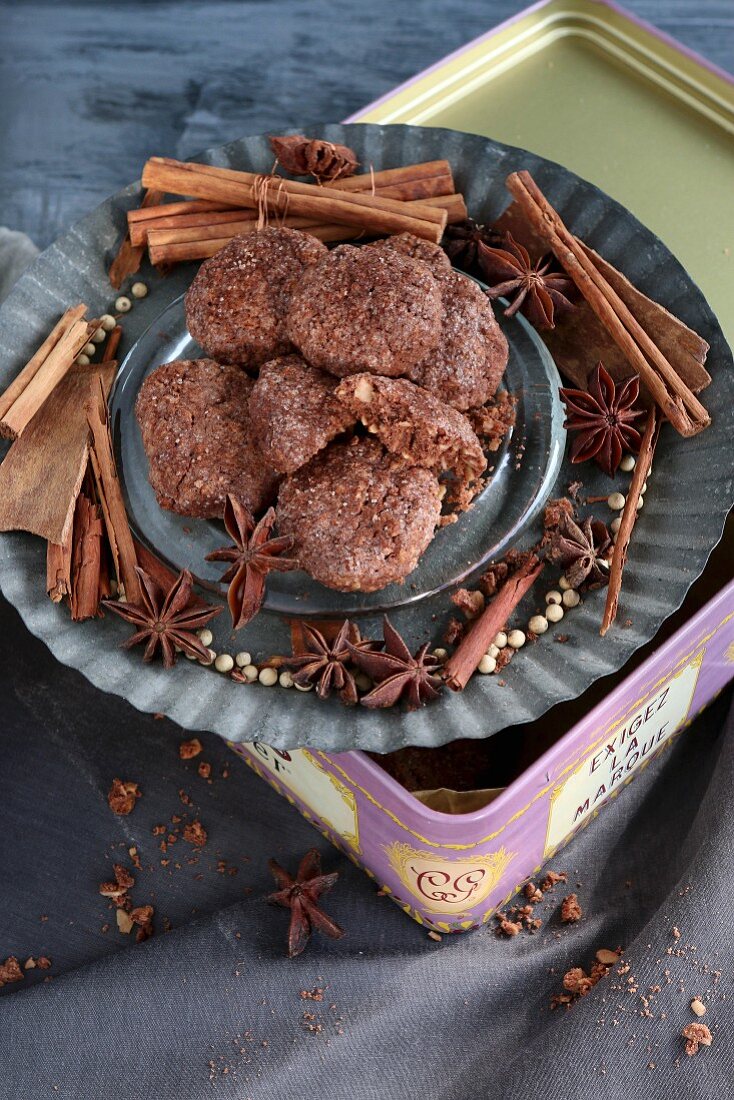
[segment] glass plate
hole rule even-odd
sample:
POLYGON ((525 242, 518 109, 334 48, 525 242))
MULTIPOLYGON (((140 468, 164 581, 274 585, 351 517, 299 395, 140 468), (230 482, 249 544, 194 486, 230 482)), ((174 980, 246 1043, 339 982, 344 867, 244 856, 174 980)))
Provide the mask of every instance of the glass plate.
MULTIPOLYGON (((300 571, 270 575, 264 609, 286 617, 357 616, 414 604, 459 583, 513 546, 544 505, 560 469, 564 448, 563 409, 558 396, 560 380, 549 352, 522 317, 504 318, 499 303, 496 311, 509 345, 509 359, 503 385, 516 399, 516 424, 497 451, 487 455, 491 477, 472 508, 454 523, 438 531, 413 573, 401 584, 394 584, 372 593, 343 593, 327 588, 300 571)), ((148 479, 148 464, 133 406, 144 378, 161 364, 177 359, 197 359, 204 354, 186 330, 182 295, 161 313, 131 348, 120 369, 111 402, 114 441, 131 524, 137 537, 176 571, 187 568, 211 591, 227 591, 218 582, 223 569, 221 563, 205 563, 206 554, 228 542, 222 523, 180 516, 159 507, 148 479)))

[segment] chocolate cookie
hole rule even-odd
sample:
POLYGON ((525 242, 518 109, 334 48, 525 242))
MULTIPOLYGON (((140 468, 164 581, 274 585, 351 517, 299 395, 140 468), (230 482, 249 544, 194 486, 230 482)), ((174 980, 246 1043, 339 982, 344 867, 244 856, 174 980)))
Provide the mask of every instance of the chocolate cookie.
POLYGON ((452 270, 438 279, 443 301, 444 315, 441 339, 437 347, 406 373, 416 383, 438 396, 445 402, 462 411, 484 404, 496 391, 507 364, 508 344, 494 316, 491 303, 475 282, 464 275, 452 270))
POLYGON ((436 477, 426 469, 409 465, 387 452, 376 439, 355 439, 347 444, 333 444, 281 484, 277 506, 279 533, 293 535, 297 541, 294 553, 302 568, 323 585, 342 591, 376 591, 409 575, 431 540, 440 517, 442 490, 436 477))
POLYGON ((262 366, 249 401, 250 418, 255 439, 269 464, 278 472, 291 473, 303 465, 334 438, 353 424, 355 419, 346 406, 337 399, 334 392, 338 383, 334 377, 308 364, 296 354, 272 360, 262 366))
POLYGON ((363 247, 381 251, 388 250, 422 261, 429 267, 435 276, 439 276, 451 270, 450 260, 442 248, 438 245, 409 233, 403 233, 372 242, 363 247))
POLYGON ((450 470, 462 484, 473 485, 487 466, 480 442, 466 417, 425 390, 407 380, 360 374, 343 380, 336 391, 338 397, 369 431, 377 435, 387 450, 413 464, 427 468, 438 474, 450 470))
POLYGON ((293 293, 287 324, 287 334, 309 362, 340 377, 365 371, 392 376, 400 375, 425 358, 438 344, 441 332, 442 312, 441 294, 436 280, 425 264, 393 250, 358 248, 346 245, 334 249, 306 271, 293 293))
POLYGON ((221 517, 227 492, 236 495, 255 514, 273 500, 277 486, 277 476, 253 441, 248 412, 248 402, 254 383, 239 367, 217 364, 211 359, 173 361, 158 367, 144 381, 136 400, 136 413, 149 463, 149 477, 160 507, 186 516, 212 518, 221 517))
POLYGON ((185 297, 186 322, 190 333, 208 355, 220 361, 253 367, 293 349, 285 333, 285 320, 293 289, 305 269, 319 260, 327 250, 322 243, 308 234, 285 228, 267 228, 255 233, 235 238, 202 264, 185 297))

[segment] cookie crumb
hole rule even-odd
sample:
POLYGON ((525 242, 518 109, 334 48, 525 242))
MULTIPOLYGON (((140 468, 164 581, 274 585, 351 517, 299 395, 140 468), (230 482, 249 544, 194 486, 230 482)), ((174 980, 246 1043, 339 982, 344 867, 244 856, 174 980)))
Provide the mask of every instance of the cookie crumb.
POLYGON ((574 923, 579 921, 582 916, 582 909, 580 905, 576 894, 572 893, 563 899, 561 906, 561 920, 565 923, 574 923))
POLYGON ((194 758, 202 752, 203 746, 198 738, 194 738, 187 741, 181 742, 179 746, 179 755, 181 759, 186 760, 194 758))
POLYGON ((118 778, 114 778, 107 796, 108 805, 113 812, 119 815, 129 815, 135 807, 136 801, 142 796, 137 783, 129 782, 123 782, 118 778))
POLYGON ((558 883, 560 882, 567 883, 567 875, 565 872, 557 873, 549 870, 540 884, 540 890, 544 893, 552 889, 558 883))
POLYGON ((682 1037, 686 1039, 685 1051, 687 1055, 691 1056, 696 1055, 699 1051, 700 1046, 710 1046, 712 1043, 712 1035, 708 1027, 704 1024, 694 1022, 687 1025, 682 1029, 681 1033, 682 1037))
POLYGON ((191 823, 184 826, 183 833, 184 840, 196 847, 205 847, 208 838, 206 831, 197 818, 191 823))

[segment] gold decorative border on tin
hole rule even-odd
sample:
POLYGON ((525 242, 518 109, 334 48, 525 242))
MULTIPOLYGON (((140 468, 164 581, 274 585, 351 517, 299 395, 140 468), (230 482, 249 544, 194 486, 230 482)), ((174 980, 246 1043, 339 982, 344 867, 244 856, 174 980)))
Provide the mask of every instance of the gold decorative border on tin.
MULTIPOLYGON (((422 843, 438 849, 465 851, 489 842, 500 835, 552 789, 563 775, 578 762, 579 754, 575 754, 572 760, 553 781, 540 789, 527 804, 513 814, 499 829, 468 844, 442 843, 434 841, 408 826, 393 812, 386 807, 366 789, 352 779, 345 770, 323 751, 316 750, 320 756, 370 802, 407 833, 422 843)), ((581 751, 585 754, 630 713, 636 709, 653 690, 674 676, 681 666, 690 662, 691 658, 729 622, 734 619, 734 612, 730 612, 709 633, 702 633, 688 652, 680 658, 663 675, 649 681, 640 689, 641 693, 632 705, 621 706, 622 715, 610 726, 607 720, 604 724, 604 732, 596 741, 589 744, 581 751)), ((711 701, 710 699, 697 713, 701 712, 711 701)), ((690 724, 691 718, 681 729, 690 724)))
POLYGON ((421 851, 404 842, 398 841, 382 846, 392 868, 405 888, 417 899, 424 909, 432 913, 459 918, 482 903, 497 885, 517 853, 508 851, 503 847, 488 853, 449 859, 437 855, 431 851, 421 851))

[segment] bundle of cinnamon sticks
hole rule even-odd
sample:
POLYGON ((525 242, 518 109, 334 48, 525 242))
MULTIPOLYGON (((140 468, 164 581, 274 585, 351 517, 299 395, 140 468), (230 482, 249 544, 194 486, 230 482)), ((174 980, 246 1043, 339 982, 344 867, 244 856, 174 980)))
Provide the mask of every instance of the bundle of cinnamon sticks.
POLYGON ((278 225, 305 231, 325 242, 347 241, 366 235, 383 235, 405 232, 438 243, 447 224, 463 220, 468 215, 463 198, 456 190, 450 164, 443 159, 377 172, 368 172, 320 185, 156 157, 146 163, 141 181, 148 190, 141 208, 128 212, 128 251, 136 255, 147 247, 152 264, 161 265, 210 257, 235 236, 256 231, 272 217, 278 225), (190 196, 186 201, 162 203, 162 193, 190 196))
POLYGON ((111 567, 119 587, 134 599, 139 585, 135 567, 137 561, 115 465, 107 421, 107 396, 116 372, 116 353, 122 331, 118 325, 108 336, 100 362, 80 367, 75 358, 99 326, 99 322, 85 319, 87 307, 83 303, 66 311, 23 369, 0 397, 0 432, 15 440, 0 467, 0 530, 24 530, 41 536, 47 543, 47 591, 54 603, 66 599, 74 621, 97 615, 100 601, 111 593, 111 567))
POLYGON ((82 303, 66 311, 32 357, 0 397, 0 433, 4 438, 18 439, 52 392, 74 364, 76 358, 98 327, 99 321, 84 319, 88 308, 82 303))

